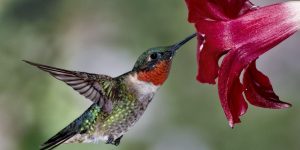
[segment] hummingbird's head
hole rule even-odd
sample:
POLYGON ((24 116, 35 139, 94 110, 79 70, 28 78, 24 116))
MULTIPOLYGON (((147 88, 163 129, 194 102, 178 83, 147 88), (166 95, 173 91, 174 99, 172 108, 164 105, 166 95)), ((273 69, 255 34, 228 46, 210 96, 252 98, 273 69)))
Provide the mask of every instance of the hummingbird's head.
POLYGON ((151 48, 146 51, 140 56, 139 57, 134 66, 133 71, 137 73, 138 77, 139 80, 152 83, 155 85, 161 85, 167 79, 170 69, 172 61, 173 58, 179 48, 187 42, 196 36, 198 34, 194 33, 196 34, 191 35, 183 40, 175 44, 170 46, 160 47, 151 48))

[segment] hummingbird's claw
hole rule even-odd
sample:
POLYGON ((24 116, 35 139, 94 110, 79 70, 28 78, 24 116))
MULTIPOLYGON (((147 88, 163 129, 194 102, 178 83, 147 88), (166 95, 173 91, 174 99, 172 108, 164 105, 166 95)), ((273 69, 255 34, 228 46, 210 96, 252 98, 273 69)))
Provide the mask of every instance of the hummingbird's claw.
POLYGON ((108 138, 108 141, 107 139, 106 144, 113 144, 114 140, 114 139, 112 135, 111 134, 108 138))
POLYGON ((122 134, 119 138, 115 139, 114 140, 113 136, 109 136, 107 142, 106 140, 106 144, 111 144, 117 146, 119 145, 121 140, 123 136, 122 134))
POLYGON ((115 140, 113 144, 116 146, 118 146, 120 143, 123 136, 122 134, 120 137, 115 140))

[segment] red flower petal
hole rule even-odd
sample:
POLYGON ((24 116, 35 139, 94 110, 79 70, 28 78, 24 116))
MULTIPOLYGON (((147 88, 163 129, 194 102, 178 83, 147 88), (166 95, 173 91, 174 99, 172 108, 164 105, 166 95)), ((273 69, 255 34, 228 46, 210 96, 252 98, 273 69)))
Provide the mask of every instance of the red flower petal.
POLYGON ((250 1, 246 0, 210 0, 211 3, 219 7, 219 8, 222 12, 222 14, 224 14, 228 17, 232 19, 239 17, 241 15, 242 15, 254 6, 250 1), (243 12, 240 11, 243 10, 243 12))
POLYGON ((203 41, 199 40, 198 44, 197 55, 199 68, 197 78, 201 82, 214 84, 217 77, 219 77, 218 81, 219 95, 223 109, 231 127, 236 123, 240 122, 240 116, 246 112, 247 108, 247 104, 243 96, 243 91, 250 103, 257 106, 271 108, 285 108, 291 105, 280 101, 278 97, 274 92, 268 78, 256 69, 255 64, 255 60, 261 55, 287 38, 300 29, 300 1, 282 3, 257 9, 253 9, 253 4, 246 0, 185 0, 189 9, 189 21, 195 24, 198 33, 206 34, 206 41, 201 45, 203 41), (239 78, 243 69, 246 69, 244 80, 244 87, 240 82, 239 78), (219 58, 226 53, 227 53, 223 60, 220 69, 218 65, 219 58))
POLYGON ((227 20, 231 19, 236 18, 240 15, 245 13, 250 9, 252 9, 253 5, 252 3, 247 0, 185 0, 188 8, 189 10, 189 15, 188 20, 193 23, 194 23, 202 19, 220 20, 227 20))
POLYGON ((212 0, 210 2, 206 0, 185 0, 189 8, 189 20, 192 22, 197 22, 196 25, 197 30, 199 33, 203 33, 208 37, 204 47, 200 47, 203 41, 198 41, 197 55, 198 65, 198 71, 197 80, 203 83, 215 84, 215 79, 217 78, 219 69, 218 62, 219 58, 229 50, 232 46, 227 44, 230 39, 226 37, 230 37, 224 29, 224 26, 220 26, 219 22, 215 22, 204 20, 202 18, 207 18, 223 20, 228 20, 229 18, 222 15, 224 13, 219 10, 223 10, 224 8, 229 14, 234 12, 236 16, 239 9, 241 15, 256 7, 250 2, 243 0, 236 0, 232 1, 226 0, 222 0, 217 3, 212 0), (229 5, 238 9, 225 9, 229 5), (228 10, 234 10, 231 12, 228 10))
POLYGON ((189 10, 189 16, 188 18, 189 22, 193 22, 194 23, 202 19, 207 19, 207 18, 215 20, 228 20, 229 18, 225 15, 222 12, 219 7, 213 4, 208 0, 186 0, 186 3, 189 10))
POLYGON ((218 21, 198 20, 196 23, 196 28, 198 32, 206 35, 206 41, 202 50, 198 48, 197 52, 198 64, 199 68, 197 78, 201 82, 214 84, 217 77, 219 68, 218 65, 219 58, 229 50, 238 48, 246 44, 250 44, 249 47, 252 51, 257 51, 261 50, 265 52, 279 43, 291 35, 299 29, 300 21, 300 9, 296 10, 300 2, 289 3, 284 3, 261 8, 255 11, 250 12, 236 19, 224 22, 225 21, 218 21))
POLYGON ((253 105, 266 108, 271 108, 276 109, 287 108, 291 106, 291 104, 284 102, 280 101, 278 96, 274 93, 272 86, 267 76, 266 76, 256 69, 255 61, 254 60, 247 68, 244 75, 243 80, 243 85, 244 83, 246 89, 245 91, 245 95, 248 101, 253 105))
POLYGON ((243 97, 242 92, 245 90, 239 80, 239 77, 241 72, 246 64, 243 61, 239 52, 241 50, 237 49, 233 49, 226 55, 222 63, 220 70, 218 84, 219 95, 220 99, 223 109, 231 127, 233 127, 235 123, 239 123, 240 121, 239 117, 246 112, 246 109, 245 109, 247 105, 243 97))
MULTIPOLYGON (((300 6, 300 2, 295 3, 284 3, 261 8, 259 10, 253 11, 235 20, 227 22, 226 27, 228 28, 226 31, 231 33, 230 43, 232 43, 232 48, 225 57, 220 68, 218 83, 219 89, 219 94, 223 108, 231 126, 235 123, 239 123, 239 116, 243 113, 244 109, 240 109, 244 107, 244 104, 237 108, 231 103, 242 103, 243 100, 236 97, 242 97, 241 86, 238 87, 235 85, 240 84, 239 78, 241 71, 254 61, 261 55, 288 37, 297 31, 300 27, 300 16, 296 13, 291 13, 291 11, 300 11, 295 9, 293 10, 286 6, 296 5, 300 6)), ((260 81, 260 84, 269 85, 266 89, 270 90, 270 84, 260 81)), ((256 102, 261 101, 262 99, 254 101, 256 102)), ((253 103, 253 99, 248 99, 253 103)), ((264 95, 259 96, 265 96, 268 94, 264 93, 264 95)), ((273 94, 271 98, 275 98, 273 94)))
MULTIPOLYGON (((198 33, 202 33, 205 34, 205 39, 203 47, 198 47, 197 52, 198 72, 197 76, 197 80, 203 83, 206 83, 215 84, 215 79, 217 78, 219 69, 218 62, 219 58, 227 52, 231 46, 232 45, 225 45, 227 44, 226 40, 230 40, 230 39, 225 38, 230 36, 229 35, 225 35, 226 33, 224 30, 224 26, 219 22, 213 22, 204 20, 202 21, 197 23, 196 26, 198 33)), ((202 41, 198 41, 198 43, 202 43, 202 41)))

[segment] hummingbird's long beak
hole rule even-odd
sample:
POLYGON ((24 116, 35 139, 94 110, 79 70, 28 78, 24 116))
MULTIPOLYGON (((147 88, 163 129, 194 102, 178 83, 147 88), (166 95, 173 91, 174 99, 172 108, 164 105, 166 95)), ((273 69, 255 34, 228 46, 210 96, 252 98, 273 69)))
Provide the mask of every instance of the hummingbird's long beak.
POLYGON ((192 39, 196 36, 197 36, 197 33, 195 33, 189 36, 183 40, 177 43, 172 46, 170 46, 172 47, 168 50, 171 51, 174 55, 176 51, 183 45, 192 39))

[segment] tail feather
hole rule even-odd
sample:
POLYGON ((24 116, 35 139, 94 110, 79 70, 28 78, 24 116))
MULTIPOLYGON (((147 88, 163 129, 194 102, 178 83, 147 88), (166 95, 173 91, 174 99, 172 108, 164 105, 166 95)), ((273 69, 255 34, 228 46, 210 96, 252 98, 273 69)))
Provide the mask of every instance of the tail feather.
POLYGON ((40 150, 49 150, 53 149, 63 143, 77 134, 83 134, 87 132, 90 127, 90 124, 86 124, 86 122, 92 122, 96 120, 100 111, 100 107, 95 103, 89 107, 81 116, 71 123, 66 127, 59 132, 44 143, 41 145, 40 150))
POLYGON ((63 130, 57 134, 53 137, 47 141, 42 145, 41 144, 40 150, 51 150, 63 143, 72 137, 77 134, 76 132, 66 133, 65 134, 63 130))

